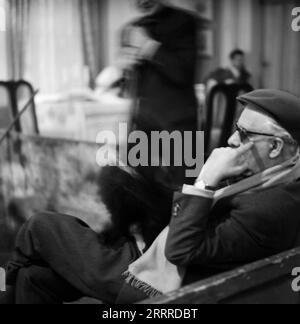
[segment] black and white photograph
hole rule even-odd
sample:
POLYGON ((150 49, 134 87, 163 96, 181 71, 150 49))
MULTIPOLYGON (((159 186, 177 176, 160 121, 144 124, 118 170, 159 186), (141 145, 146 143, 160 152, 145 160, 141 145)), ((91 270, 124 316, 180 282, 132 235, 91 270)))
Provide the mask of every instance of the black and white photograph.
POLYGON ((141 320, 201 320, 202 304, 300 304, 300 0, 0 0, 0 305, 93 305, 97 307, 97 321, 116 320, 134 322, 141 320))

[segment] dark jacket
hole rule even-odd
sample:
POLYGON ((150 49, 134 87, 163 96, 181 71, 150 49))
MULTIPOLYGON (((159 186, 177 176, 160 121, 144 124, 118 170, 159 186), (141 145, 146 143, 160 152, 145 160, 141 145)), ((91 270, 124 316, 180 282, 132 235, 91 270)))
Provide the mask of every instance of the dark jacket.
POLYGON ((144 61, 141 66, 136 69, 136 78, 138 105, 135 112, 135 116, 142 125, 144 124, 150 129, 172 129, 174 125, 180 124, 188 120, 194 120, 196 126, 197 112, 197 102, 194 89, 197 55, 197 22, 195 17, 185 11, 179 10, 170 7, 166 7, 159 12, 151 16, 137 20, 128 25, 124 30, 122 39, 123 45, 126 45, 126 36, 130 32, 130 28, 134 26, 139 26, 145 28, 149 35, 155 40, 162 44, 152 59, 144 61))
POLYGON ((232 71, 228 68, 220 68, 212 72, 206 80, 206 82, 211 79, 215 80, 219 83, 224 83, 228 80, 234 80, 236 83, 241 84, 246 84, 250 83, 252 75, 245 69, 242 69, 239 77, 236 77, 232 71))
POLYGON ((175 265, 189 267, 186 283, 201 280, 207 277, 286 251, 300 245, 300 183, 299 181, 284 187, 279 187, 255 193, 242 195, 221 200, 212 209, 212 200, 200 197, 176 194, 174 202, 174 212, 171 222, 169 235, 166 248, 166 257, 175 265))

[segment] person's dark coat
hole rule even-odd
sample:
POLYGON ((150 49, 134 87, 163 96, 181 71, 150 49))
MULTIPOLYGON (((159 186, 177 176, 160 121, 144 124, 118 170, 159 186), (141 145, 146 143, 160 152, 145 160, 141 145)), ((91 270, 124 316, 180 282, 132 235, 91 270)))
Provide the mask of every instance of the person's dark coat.
POLYGON ((174 210, 171 222, 169 235, 166 248, 166 257, 173 263, 179 266, 189 267, 185 283, 201 280, 207 277, 283 252, 300 245, 300 181, 286 186, 270 189, 255 193, 241 195, 231 198, 227 198, 220 201, 212 208, 212 200, 200 197, 179 194, 175 195, 174 210))
POLYGON ((178 126, 187 124, 187 121, 194 123, 196 129, 197 121, 197 102, 194 87, 196 70, 197 52, 197 22, 195 17, 184 11, 168 7, 166 7, 157 13, 130 23, 123 31, 122 42, 126 47, 126 39, 129 34, 132 27, 143 27, 151 38, 161 43, 161 45, 158 50, 152 58, 143 62, 136 70, 136 88, 137 106, 135 110, 135 120, 139 129, 158 130, 172 130, 178 126))

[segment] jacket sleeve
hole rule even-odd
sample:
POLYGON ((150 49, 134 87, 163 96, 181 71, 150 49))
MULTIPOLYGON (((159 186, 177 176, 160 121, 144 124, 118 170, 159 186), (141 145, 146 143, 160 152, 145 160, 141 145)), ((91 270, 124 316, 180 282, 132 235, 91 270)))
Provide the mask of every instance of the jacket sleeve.
POLYGON ((266 257, 271 251, 264 247, 255 239, 255 233, 252 233, 250 229, 244 226, 240 220, 240 215, 235 215, 233 211, 224 221, 215 225, 209 221, 209 216, 212 205, 212 199, 192 195, 176 194, 174 200, 174 212, 171 220, 169 233, 166 246, 166 257, 172 263, 179 266, 200 265, 212 265, 245 263, 266 257))
POLYGON ((196 23, 193 19, 189 19, 175 31, 174 30, 174 35, 170 35, 170 38, 174 38, 174 40, 168 44, 161 44, 156 53, 147 61, 170 81, 180 86, 191 85, 194 81, 194 79, 196 64, 197 47, 196 40, 196 23))

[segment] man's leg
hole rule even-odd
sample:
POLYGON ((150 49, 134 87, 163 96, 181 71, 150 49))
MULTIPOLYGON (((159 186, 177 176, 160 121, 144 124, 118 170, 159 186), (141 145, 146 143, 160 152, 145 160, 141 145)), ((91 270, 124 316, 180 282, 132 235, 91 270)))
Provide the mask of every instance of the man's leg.
POLYGON ((70 302, 75 301, 83 297, 80 293, 64 280, 61 278, 50 269, 45 267, 32 266, 28 268, 23 268, 19 271, 16 286, 16 295, 15 300, 16 304, 61 304, 64 302, 70 302))
POLYGON ((0 292, 0 305, 8 305, 15 304, 15 287, 11 286, 7 286, 6 288, 6 292, 0 292))
POLYGON ((126 271, 129 265, 139 257, 139 253, 134 243, 130 241, 125 241, 117 247, 111 248, 104 246, 96 233, 89 228, 86 224, 75 218, 68 216, 49 213, 44 213, 32 217, 22 228, 17 239, 15 252, 13 258, 8 266, 7 281, 10 285, 17 284, 17 279, 20 269, 27 268, 34 266, 47 267, 54 271, 56 274, 85 296, 96 298, 108 303, 114 303, 115 300, 124 282, 122 278, 122 273, 126 271))

